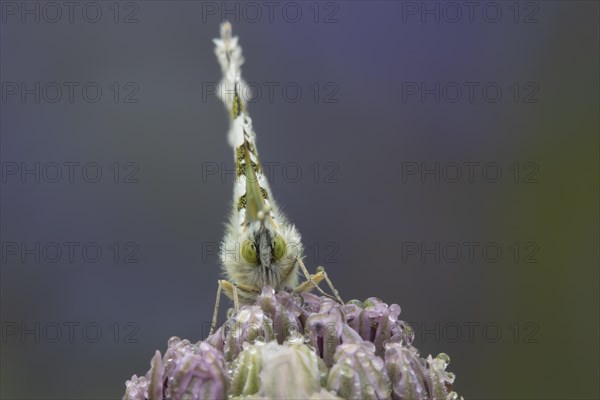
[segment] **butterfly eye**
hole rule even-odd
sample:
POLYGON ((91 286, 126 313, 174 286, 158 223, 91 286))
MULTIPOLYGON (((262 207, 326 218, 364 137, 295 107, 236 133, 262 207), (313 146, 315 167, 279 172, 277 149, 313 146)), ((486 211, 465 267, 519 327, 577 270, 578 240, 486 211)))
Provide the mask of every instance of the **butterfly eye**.
POLYGON ((275 261, 278 261, 285 256, 287 250, 287 246, 285 241, 281 236, 277 236, 274 238, 273 245, 273 254, 275 261))
POLYGON ((258 263, 258 258, 256 250, 254 243, 249 240, 248 240, 243 243, 241 251, 241 254, 245 261, 254 264, 258 263))

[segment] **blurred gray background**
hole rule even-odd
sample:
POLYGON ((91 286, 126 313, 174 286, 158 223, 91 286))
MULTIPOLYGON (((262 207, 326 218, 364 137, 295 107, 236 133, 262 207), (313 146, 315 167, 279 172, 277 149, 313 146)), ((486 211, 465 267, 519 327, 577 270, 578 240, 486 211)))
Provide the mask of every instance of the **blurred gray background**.
POLYGON ((97 1, 66 5, 62 2, 0 2, 1 154, 1 398, 6 399, 120 399, 126 379, 146 372, 155 349, 164 350, 171 335, 198 341, 206 336, 220 270, 216 253, 232 197, 232 153, 227 143, 228 115, 212 89, 221 78, 212 43, 222 18, 230 19, 245 51, 244 75, 257 96, 248 105, 258 137, 259 152, 269 166, 273 193, 303 235, 309 269, 323 264, 345 300, 375 296, 402 306, 402 318, 417 328, 415 344, 423 354, 449 353, 457 392, 470 399, 594 399, 599 397, 598 308, 598 133, 599 7, 596 1, 475 2, 469 7, 462 3, 386 1, 295 2, 97 1))

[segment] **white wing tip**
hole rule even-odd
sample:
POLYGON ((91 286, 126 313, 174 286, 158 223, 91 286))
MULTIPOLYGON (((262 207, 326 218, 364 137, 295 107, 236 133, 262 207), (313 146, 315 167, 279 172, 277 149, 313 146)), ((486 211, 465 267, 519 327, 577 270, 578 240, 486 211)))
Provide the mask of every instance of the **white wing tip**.
POLYGON ((221 38, 226 41, 230 39, 231 39, 232 27, 230 22, 228 21, 223 21, 220 26, 220 30, 221 38))

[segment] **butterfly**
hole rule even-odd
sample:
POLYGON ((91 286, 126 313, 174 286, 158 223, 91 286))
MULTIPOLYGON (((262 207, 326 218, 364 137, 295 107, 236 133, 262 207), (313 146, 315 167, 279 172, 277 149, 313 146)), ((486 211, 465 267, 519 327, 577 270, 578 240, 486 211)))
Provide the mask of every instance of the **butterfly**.
POLYGON ((342 302, 323 268, 319 267, 316 274, 309 274, 302 261, 303 247, 299 231, 286 217, 273 199, 270 187, 262 168, 256 145, 256 135, 252 125, 252 121, 248 114, 245 100, 240 94, 240 89, 245 87, 241 75, 241 67, 244 62, 241 48, 238 43, 238 37, 233 37, 230 22, 223 22, 221 26, 221 38, 214 39, 216 55, 222 70, 223 77, 220 83, 218 94, 231 115, 231 121, 228 137, 229 143, 234 150, 235 172, 233 204, 220 252, 221 265, 227 279, 219 280, 211 333, 215 327, 219 304, 222 290, 233 301, 236 312, 240 303, 251 303, 261 292, 263 287, 270 286, 276 291, 291 288, 296 294, 316 288, 323 294, 332 298, 317 286, 323 280, 327 282, 333 293, 336 301, 342 302), (298 285, 298 271, 303 271, 306 281, 298 285))

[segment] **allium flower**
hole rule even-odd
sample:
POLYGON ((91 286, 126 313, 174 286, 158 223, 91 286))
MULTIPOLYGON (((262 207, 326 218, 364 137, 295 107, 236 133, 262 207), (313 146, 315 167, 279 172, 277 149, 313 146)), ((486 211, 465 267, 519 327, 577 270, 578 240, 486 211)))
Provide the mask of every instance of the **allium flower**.
POLYGON ((173 337, 163 358, 158 350, 151 361, 151 368, 144 377, 133 376, 126 384, 125 400, 137 400, 224 399, 229 397, 243 399, 373 399, 455 400, 460 397, 451 390, 455 375, 445 370, 450 360, 446 353, 423 359, 412 345, 414 334, 409 325, 399 319, 400 307, 395 304, 389 306, 378 299, 372 297, 364 302, 354 300, 342 305, 328 298, 308 293, 294 294, 283 291, 276 293, 266 286, 254 304, 243 306, 224 323, 213 335, 195 344, 173 337))

